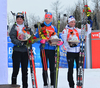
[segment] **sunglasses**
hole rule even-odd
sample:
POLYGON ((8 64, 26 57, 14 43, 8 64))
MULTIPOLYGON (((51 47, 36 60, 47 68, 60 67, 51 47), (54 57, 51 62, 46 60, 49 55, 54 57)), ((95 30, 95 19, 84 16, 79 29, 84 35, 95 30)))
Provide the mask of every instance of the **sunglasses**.
POLYGON ((23 16, 24 18, 24 14, 20 12, 19 13, 18 11, 17 16, 23 16))
POLYGON ((19 15, 18 14, 17 18, 20 17, 21 18, 25 18, 23 16, 19 15))
POLYGON ((74 16, 69 16, 69 18, 74 18, 74 16))
POLYGON ((46 14, 52 15, 52 13, 48 12, 46 14))

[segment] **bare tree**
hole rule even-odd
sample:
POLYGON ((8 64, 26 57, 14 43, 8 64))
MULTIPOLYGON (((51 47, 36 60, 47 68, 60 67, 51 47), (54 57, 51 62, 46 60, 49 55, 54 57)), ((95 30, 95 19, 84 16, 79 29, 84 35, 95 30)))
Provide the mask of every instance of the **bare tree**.
POLYGON ((100 8, 100 0, 91 0, 94 4, 95 8, 95 11, 98 13, 100 11, 99 6, 100 8))
POLYGON ((54 16, 56 17, 56 21, 58 18, 58 14, 61 13, 62 5, 61 7, 61 2, 58 0, 57 1, 52 3, 51 6, 54 13, 54 16))
POLYGON ((94 26, 94 29, 100 28, 100 8, 99 10, 100 6, 100 0, 92 0, 92 1, 94 4, 94 12, 93 10, 94 13, 93 20, 96 26, 92 25, 94 26), (98 26, 97 28, 95 27, 98 26))
POLYGON ((81 28, 81 19, 83 7, 82 6, 82 2, 81 1, 77 1, 79 2, 75 4, 75 12, 74 10, 73 14, 76 20, 76 27, 81 28))
POLYGON ((65 27, 67 23, 66 17, 63 15, 63 17, 61 17, 60 22, 61 26, 60 24, 60 32, 62 32, 65 27))
POLYGON ((61 15, 62 14, 61 11, 62 8, 61 3, 59 0, 56 1, 51 4, 51 7, 53 11, 53 22, 52 22, 57 28, 57 22, 59 13, 61 15))
POLYGON ((34 24, 38 24, 37 23, 40 18, 39 17, 34 15, 35 14, 31 14, 30 16, 29 14, 29 22, 28 20, 29 24, 29 28, 30 26, 34 33, 36 30, 34 27, 34 24))
POLYGON ((12 26, 14 23, 14 19, 12 18, 12 14, 11 13, 7 13, 7 21, 8 31, 7 29, 8 33, 8 35, 10 31, 12 26))
POLYGON ((67 16, 67 21, 69 17, 71 14, 72 16, 75 9, 72 7, 67 7, 65 10, 65 12, 67 16))

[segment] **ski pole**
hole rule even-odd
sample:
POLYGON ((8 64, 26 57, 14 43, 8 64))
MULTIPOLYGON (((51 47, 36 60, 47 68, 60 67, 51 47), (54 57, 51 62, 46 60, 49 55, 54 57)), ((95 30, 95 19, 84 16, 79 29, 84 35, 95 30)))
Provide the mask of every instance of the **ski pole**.
POLYGON ((12 14, 14 19, 14 23, 16 24, 15 18, 16 14, 11 11, 12 14))
MULTIPOLYGON (((33 46, 29 46, 28 48, 27 46, 29 58, 30 62, 30 66, 31 76, 32 84, 32 88, 38 88, 36 76, 36 72, 35 68, 34 57, 32 50, 33 50, 32 47, 33 46)), ((30 31, 31 30, 28 26, 28 22, 26 14, 26 11, 24 14, 24 11, 22 12, 24 15, 24 23, 26 30, 26 31, 30 31)))
MULTIPOLYGON (((78 71, 77 84, 77 88, 83 88, 83 82, 84 72, 83 74, 84 70, 84 64, 85 50, 85 34, 86 26, 85 28, 86 23, 87 23, 86 18, 85 12, 84 11, 82 14, 82 20, 81 29, 81 33, 80 46, 79 59, 79 64, 78 71), (86 21, 86 22, 85 22, 85 21, 86 21)), ((84 9, 86 12, 85 4, 84 0, 83 0, 84 8, 84 9)))
MULTIPOLYGON (((46 59, 45 50, 43 46, 41 49, 43 64, 44 70, 47 71, 47 63, 46 59)), ((38 29, 38 33, 40 31, 41 27, 41 23, 39 21, 37 24, 38 29)), ((48 86, 49 87, 50 86, 49 83, 48 72, 47 74, 48 86)), ((40 35, 39 36, 40 38, 40 35)), ((42 43, 42 45, 43 45, 43 44, 42 43)))
MULTIPOLYGON (((57 55, 56 68, 56 73, 55 86, 53 87, 57 88, 58 82, 58 78, 59 66, 59 56, 60 58, 59 53, 59 46, 57 46, 57 55)), ((59 13, 58 22, 58 27, 57 25, 58 33, 57 34, 59 38, 60 25, 60 15, 59 13)))

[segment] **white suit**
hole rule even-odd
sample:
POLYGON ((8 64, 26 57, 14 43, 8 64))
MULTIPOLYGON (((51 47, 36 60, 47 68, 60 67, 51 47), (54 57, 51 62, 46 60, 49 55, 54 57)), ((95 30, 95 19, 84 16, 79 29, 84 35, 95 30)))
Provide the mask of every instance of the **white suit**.
POLYGON ((81 29, 80 29, 73 27, 73 28, 68 26, 68 24, 63 31, 62 34, 62 38, 64 42, 63 46, 65 47, 67 52, 69 52, 78 53, 80 50, 80 45, 79 44, 75 47, 70 47, 67 41, 68 30, 70 29, 71 30, 75 30, 73 29, 78 30, 76 31, 80 34, 78 35, 81 35, 81 29))

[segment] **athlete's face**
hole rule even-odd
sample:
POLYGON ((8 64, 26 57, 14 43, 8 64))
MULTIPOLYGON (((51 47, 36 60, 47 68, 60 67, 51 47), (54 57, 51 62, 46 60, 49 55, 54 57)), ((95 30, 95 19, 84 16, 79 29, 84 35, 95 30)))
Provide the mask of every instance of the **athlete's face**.
POLYGON ((45 18, 45 21, 48 25, 52 20, 52 18, 45 18))
POLYGON ((21 23, 22 25, 24 20, 23 19, 19 17, 19 18, 16 19, 17 24, 21 25, 21 23))
POLYGON ((69 26, 72 27, 74 27, 76 23, 74 20, 70 22, 69 21, 69 26))

